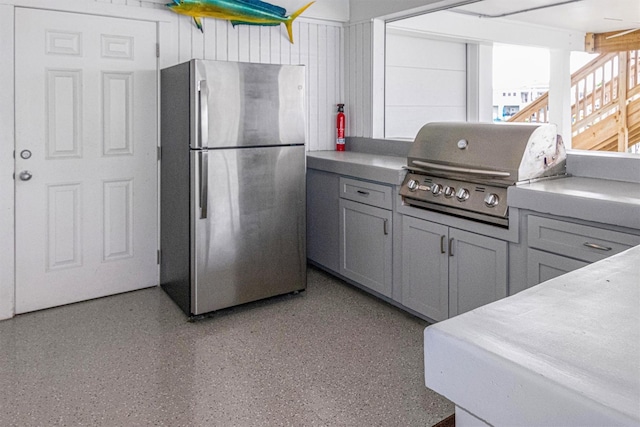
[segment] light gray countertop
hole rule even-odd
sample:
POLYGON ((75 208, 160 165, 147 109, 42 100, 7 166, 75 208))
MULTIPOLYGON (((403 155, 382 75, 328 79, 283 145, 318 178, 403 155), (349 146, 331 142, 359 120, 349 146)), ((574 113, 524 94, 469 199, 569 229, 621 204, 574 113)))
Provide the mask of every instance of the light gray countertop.
POLYGON ((307 168, 316 169, 348 176, 395 185, 400 185, 404 179, 407 171, 402 167, 407 165, 406 157, 383 156, 381 155, 347 151, 343 152, 333 151, 315 151, 307 153, 307 168))
MULTIPOLYGON (((542 181, 510 187, 508 191, 509 206, 544 213, 640 230, 640 184, 635 183, 592 178, 574 177, 568 177, 542 181)), ((332 151, 314 151, 307 153, 307 167, 313 169, 394 185, 400 185, 406 174, 406 157, 399 157, 348 151, 344 152, 332 151)))
POLYGON ((428 327, 424 333, 426 385, 451 400, 458 406, 493 425, 558 425, 569 426, 640 425, 640 267, 640 246, 548 281, 512 296, 428 327))
POLYGON ((508 191, 509 206, 550 214, 620 226, 640 230, 640 184, 634 183, 591 178, 573 177, 547 180, 511 187, 508 191))

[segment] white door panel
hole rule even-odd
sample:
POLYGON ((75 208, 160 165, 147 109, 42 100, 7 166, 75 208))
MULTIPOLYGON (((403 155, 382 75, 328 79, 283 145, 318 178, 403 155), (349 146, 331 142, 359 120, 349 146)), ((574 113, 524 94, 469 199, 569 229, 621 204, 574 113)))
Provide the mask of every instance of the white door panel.
POLYGON ((29 9, 16 9, 16 312, 20 313, 157 285, 157 100, 156 25, 149 22, 29 9))

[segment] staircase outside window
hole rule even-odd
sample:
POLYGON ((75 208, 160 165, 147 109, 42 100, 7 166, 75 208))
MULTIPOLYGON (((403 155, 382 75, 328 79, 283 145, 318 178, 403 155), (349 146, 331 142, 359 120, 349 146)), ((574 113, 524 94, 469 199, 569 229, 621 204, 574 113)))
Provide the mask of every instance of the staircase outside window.
MULTIPOLYGON (((620 52, 601 54, 571 75, 572 149, 640 153, 640 49, 620 52)), ((510 122, 548 122, 548 91, 507 120, 510 122)))

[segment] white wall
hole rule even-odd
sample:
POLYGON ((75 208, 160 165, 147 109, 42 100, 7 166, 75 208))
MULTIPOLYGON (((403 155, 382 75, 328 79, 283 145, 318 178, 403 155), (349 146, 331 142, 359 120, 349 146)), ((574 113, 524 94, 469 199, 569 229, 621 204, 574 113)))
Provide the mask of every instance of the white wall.
MULTIPOLYGON (((13 58, 13 22, 14 8, 23 6, 144 20, 157 22, 160 47, 160 68, 193 58, 284 64, 306 64, 307 82, 307 123, 309 150, 333 149, 335 142, 335 103, 342 102, 343 80, 343 29, 340 21, 348 20, 348 0, 319 0, 294 22, 294 45, 290 44, 284 27, 232 26, 226 22, 209 19, 204 19, 204 35, 196 29, 190 18, 173 13, 164 6, 169 0, 140 1, 136 0, 0 0, 0 57, 4 58, 0 63, 0 319, 11 317, 14 311, 14 185, 13 84, 13 61, 6 58, 13 58)), ((294 10, 306 4, 307 0, 282 0, 273 2, 294 10)))
POLYGON ((549 113, 548 122, 556 124, 558 133, 562 136, 566 147, 571 148, 572 142, 571 81, 570 56, 570 52, 563 50, 554 50, 550 51, 550 68, 549 99, 548 103, 549 113))
POLYGON ((394 139, 413 139, 424 123, 438 121, 467 121, 467 48, 465 43, 432 39, 409 33, 388 30, 386 39, 385 108, 385 138, 394 139))

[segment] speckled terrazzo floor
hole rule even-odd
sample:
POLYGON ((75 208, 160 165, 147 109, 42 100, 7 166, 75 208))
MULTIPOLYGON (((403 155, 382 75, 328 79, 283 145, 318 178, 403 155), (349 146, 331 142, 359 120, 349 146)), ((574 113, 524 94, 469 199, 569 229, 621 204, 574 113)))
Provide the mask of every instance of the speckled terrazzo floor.
POLYGON ((308 292, 271 299, 217 313, 212 317, 192 324, 158 287, 24 315, 0 323, 0 426, 60 426, 83 425, 131 426, 140 425, 191 426, 431 426, 454 412, 453 404, 423 386, 422 335, 425 323, 316 269, 309 268, 308 292))

